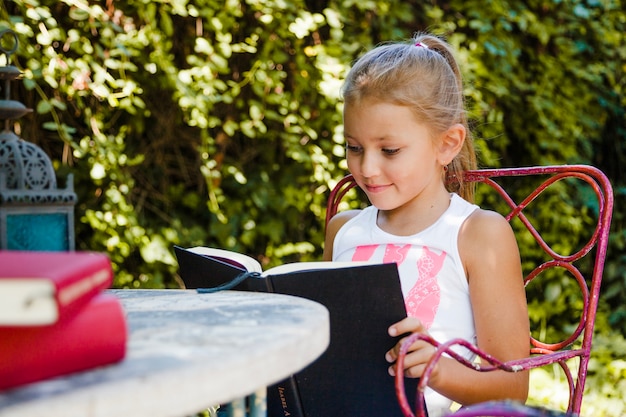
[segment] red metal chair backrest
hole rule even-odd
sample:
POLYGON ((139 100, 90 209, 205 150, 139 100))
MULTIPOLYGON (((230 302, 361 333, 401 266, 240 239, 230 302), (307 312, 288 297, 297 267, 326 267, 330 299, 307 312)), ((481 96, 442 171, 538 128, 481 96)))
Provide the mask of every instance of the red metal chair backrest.
MULTIPOLYGON (((464 181, 487 184, 497 193, 506 204, 508 212, 502 213, 509 222, 516 218, 548 256, 548 260, 537 265, 524 277, 526 286, 548 269, 559 268, 565 269, 576 281, 581 293, 583 305, 576 328, 570 335, 560 342, 547 343, 531 336, 530 358, 524 360, 503 364, 481 352, 475 346, 471 349, 493 366, 489 369, 499 368, 512 371, 522 369, 530 369, 555 363, 559 364, 565 373, 568 382, 570 393, 568 412, 579 413, 581 406, 591 348, 596 314, 608 242, 613 206, 613 194, 611 185, 606 175, 596 168, 584 165, 564 165, 555 166, 470 170, 464 174, 464 181), (524 211, 534 201, 551 186, 567 178, 575 178, 588 184, 593 191, 596 201, 587 205, 597 209, 595 227, 586 244, 569 254, 560 254, 544 240, 540 231, 535 228, 524 211), (516 190, 508 189, 501 184, 502 180, 511 177, 535 177, 540 179, 540 184, 517 202, 511 196, 516 190), (593 265, 586 277, 575 264, 589 254, 593 265), (574 357, 579 357, 579 363, 574 372, 565 362, 574 357), (572 347, 577 340, 581 348, 572 347), (577 378, 573 377, 573 372, 577 373, 577 378)), ((326 224, 337 212, 340 203, 350 189, 356 186, 354 179, 348 174, 332 189, 327 205, 326 224)), ((406 399, 404 395, 402 377, 395 381, 403 388, 398 392, 400 402, 406 415, 413 415, 407 408, 406 399)), ((419 390, 421 396, 428 380, 430 366, 422 379, 419 390)), ((463 341, 456 341, 440 348, 447 351, 453 344, 468 345, 463 341)), ((418 409, 418 416, 424 411, 418 409)))

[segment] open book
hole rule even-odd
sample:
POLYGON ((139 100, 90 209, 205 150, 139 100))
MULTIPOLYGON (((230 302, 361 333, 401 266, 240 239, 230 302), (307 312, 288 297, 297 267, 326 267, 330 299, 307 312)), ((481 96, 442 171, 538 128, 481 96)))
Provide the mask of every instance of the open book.
MULTIPOLYGON (((386 333, 389 326, 405 317, 406 313, 396 264, 381 264, 346 262, 300 262, 282 265, 263 271, 259 263, 246 255, 214 248, 198 247, 187 249, 175 247, 180 276, 188 289, 209 289, 224 285, 247 272, 255 272, 232 288, 237 290, 271 292, 303 297, 323 304, 329 311, 331 336, 328 349, 314 362, 293 376, 268 388, 268 417, 384 416, 388 417, 403 416, 395 395, 394 380, 388 373, 389 365, 384 358, 385 353, 397 342, 386 333)), ((406 392, 416 392, 417 379, 406 381, 406 392)))
POLYGON ((198 246, 190 248, 174 247, 175 253, 179 262, 179 269, 186 288, 212 288, 223 284, 243 272, 249 272, 261 274, 259 278, 309 270, 334 269, 370 265, 377 265, 372 262, 328 262, 324 261, 314 262, 298 262, 282 264, 265 270, 257 260, 247 255, 222 249, 198 246), (222 264, 213 264, 210 271, 189 270, 188 266, 190 266, 188 262, 181 262, 181 257, 186 261, 192 261, 198 257, 189 256, 189 252, 220 262, 222 264))

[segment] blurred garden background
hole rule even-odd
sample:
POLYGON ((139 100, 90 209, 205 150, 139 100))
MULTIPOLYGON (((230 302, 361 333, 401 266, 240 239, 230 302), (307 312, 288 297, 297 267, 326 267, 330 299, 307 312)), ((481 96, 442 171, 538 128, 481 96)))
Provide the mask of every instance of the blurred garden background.
MULTIPOLYGON (((456 48, 467 84, 465 92, 482 168, 561 164, 591 164, 606 172, 614 187, 616 203, 592 360, 582 416, 626 416, 626 208, 626 77, 626 7, 621 0, 179 0, 4 0, 0 12, 0 27, 16 31, 20 46, 9 62, 23 71, 23 78, 12 85, 11 96, 35 111, 15 123, 17 135, 40 146, 53 160, 61 187, 71 172, 78 197, 76 209, 76 248, 108 252, 114 264, 117 288, 180 288, 172 245, 219 247, 253 255, 267 267, 286 262, 321 259, 325 205, 330 188, 346 173, 339 92, 343 77, 355 58, 381 41, 408 39, 416 31, 429 31, 445 37, 456 48)), ((560 409, 568 401, 560 370, 550 368, 532 374, 531 402, 560 409)), ((531 317, 540 323, 545 309, 565 310, 571 301, 569 286, 553 283, 543 302, 531 306, 531 317)), ((558 318, 543 330, 559 334, 572 324, 558 318)), ((567 241, 573 245, 584 238, 567 233, 567 241)), ((562 238, 556 225, 552 233, 562 238)))

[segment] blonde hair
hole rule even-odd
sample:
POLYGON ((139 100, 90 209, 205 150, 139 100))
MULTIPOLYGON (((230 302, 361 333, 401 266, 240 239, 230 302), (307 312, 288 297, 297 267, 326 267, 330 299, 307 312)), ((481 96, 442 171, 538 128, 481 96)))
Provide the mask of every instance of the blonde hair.
POLYGON ((416 34, 410 42, 388 43, 376 47, 358 59, 350 71, 342 89, 345 104, 356 103, 366 98, 408 107, 413 111, 417 118, 428 126, 433 136, 444 132, 454 124, 463 124, 467 133, 461 152, 447 165, 444 181, 448 190, 457 193, 467 200, 473 202, 474 196, 474 184, 463 182, 463 173, 468 170, 476 169, 476 155, 465 109, 462 77, 451 47, 448 43, 438 37, 427 34, 416 34))

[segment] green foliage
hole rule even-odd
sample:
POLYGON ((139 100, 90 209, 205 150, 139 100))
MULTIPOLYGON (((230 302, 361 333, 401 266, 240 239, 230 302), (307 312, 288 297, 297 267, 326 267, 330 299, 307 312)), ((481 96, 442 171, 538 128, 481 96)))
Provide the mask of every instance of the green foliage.
MULTIPOLYGON (((590 162, 609 173, 615 184, 618 205, 624 198, 624 179, 619 167, 624 154, 624 50, 620 42, 626 20, 618 2, 502 2, 449 1, 439 6, 417 2, 275 2, 247 0, 178 2, 133 1, 101 5, 84 1, 44 1, 8 2, 4 22, 18 33, 21 45, 13 61, 24 71, 24 84, 16 92, 36 112, 31 119, 20 121, 24 137, 39 143, 56 161, 60 176, 73 172, 79 197, 77 233, 78 247, 109 252, 116 267, 117 287, 177 287, 171 244, 219 246, 252 254, 266 264, 319 258, 323 239, 322 219, 327 190, 345 173, 339 91, 342 78, 354 57, 382 40, 406 38, 415 30, 426 29, 445 35, 456 48, 468 83, 467 96, 483 166, 511 166, 590 162)), ((623 323, 626 276, 622 212, 616 211, 611 253, 607 265, 605 300, 613 306, 612 323, 623 323)), ((568 225, 568 213, 554 212, 551 237, 571 236, 563 244, 578 244, 586 224, 568 225)), ((523 248, 529 264, 538 259, 531 249, 523 248)), ((558 283, 551 285, 559 294, 567 288, 558 283)))
MULTIPOLYGON (((626 19, 620 0, 524 2, 472 1, 421 2, 417 1, 292 0, 288 1, 231 0, 92 2, 82 0, 5 2, 1 24, 16 31, 21 45, 12 60, 24 73, 23 83, 11 91, 36 112, 19 121, 22 136, 39 144, 54 159, 60 178, 73 172, 79 199, 76 228, 78 248, 107 251, 115 264, 117 287, 177 287, 176 264, 171 248, 173 244, 218 246, 251 254, 268 266, 288 261, 317 259, 321 256, 324 207, 329 188, 345 173, 339 90, 344 75, 354 58, 380 41, 408 38, 414 31, 427 30, 446 36, 455 47, 467 80, 466 94, 482 166, 515 166, 589 162, 608 172, 615 186, 617 202, 603 298, 612 307, 611 324, 625 323, 626 271, 623 201, 626 181, 621 171, 626 133, 623 86, 626 52, 622 43, 626 19)), ((574 245, 582 241, 586 224, 568 225, 568 213, 553 212, 553 236, 574 236, 562 245, 574 245)), ((550 286, 555 294, 568 294, 567 286, 557 280, 550 286)), ((535 259, 531 248, 524 258, 535 259)))
MULTIPOLYGON (((626 226, 626 175, 621 167, 626 163, 626 96, 624 92, 626 15, 622 0, 520 1, 448 0, 440 3, 414 0, 196 0, 100 2, 84 0, 6 0, 0 11, 0 26, 12 28, 19 36, 19 49, 10 61, 24 72, 23 82, 14 84, 10 93, 35 111, 17 122, 18 134, 42 147, 53 158, 60 180, 73 172, 78 197, 76 233, 77 248, 108 252, 114 264, 117 287, 170 288, 180 286, 172 244, 216 246, 251 254, 267 266, 289 261, 319 259, 322 253, 325 204, 329 189, 346 173, 341 122, 340 84, 353 59, 380 41, 406 39, 415 31, 428 30, 445 36, 455 47, 467 81, 466 96, 482 167, 584 163, 595 165, 608 174, 616 191, 616 205, 603 290, 601 331, 612 327, 626 334, 626 226)), ((533 320, 556 337, 571 326, 565 312, 579 303, 570 282, 557 274, 542 281, 530 303, 533 320)), ((579 246, 589 231, 586 219, 573 224, 562 200, 585 206, 587 189, 575 195, 547 194, 535 217, 547 218, 547 235, 565 252, 579 246)), ((623 381, 623 363, 608 361, 608 354, 596 359, 591 372, 610 381, 623 381)), ((521 245, 525 268, 542 257, 538 248, 521 245)), ((358 206, 359 197, 352 192, 345 206, 358 206)), ((591 220, 596 207, 585 207, 591 220)))
MULTIPOLYGON (((580 416, 609 417, 622 416, 626 414, 626 403, 623 398, 626 391, 626 340, 622 335, 602 333, 596 336, 594 342, 593 354, 589 364, 589 371, 580 416)), ((530 376, 530 386, 529 403, 553 409, 565 409, 567 405, 569 392, 564 374, 558 365, 532 370, 530 376)))

